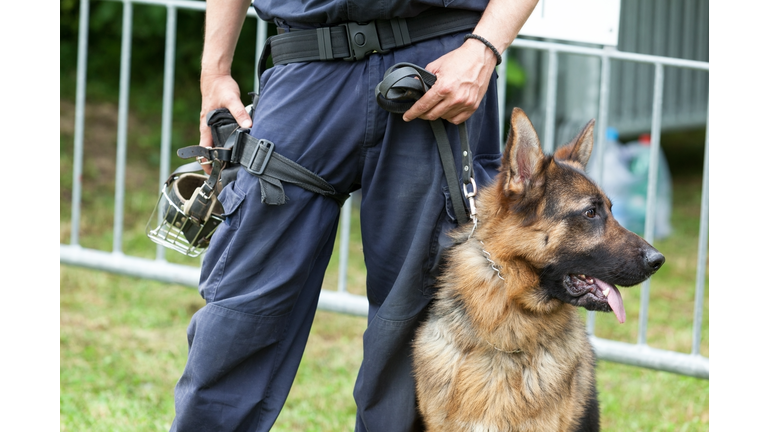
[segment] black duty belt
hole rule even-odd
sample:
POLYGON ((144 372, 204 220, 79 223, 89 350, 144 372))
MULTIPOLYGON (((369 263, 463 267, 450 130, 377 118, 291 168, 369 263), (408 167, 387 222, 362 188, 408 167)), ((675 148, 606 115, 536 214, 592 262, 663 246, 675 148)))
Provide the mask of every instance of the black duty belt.
POLYGON ((352 61, 359 60, 374 52, 386 52, 393 49, 447 34, 474 29, 481 16, 480 12, 456 9, 440 9, 427 10, 416 17, 374 21, 367 23, 346 23, 334 26, 307 30, 293 30, 270 37, 260 63, 261 72, 266 68, 266 58, 271 54, 274 65, 281 65, 295 62, 345 60, 352 61))

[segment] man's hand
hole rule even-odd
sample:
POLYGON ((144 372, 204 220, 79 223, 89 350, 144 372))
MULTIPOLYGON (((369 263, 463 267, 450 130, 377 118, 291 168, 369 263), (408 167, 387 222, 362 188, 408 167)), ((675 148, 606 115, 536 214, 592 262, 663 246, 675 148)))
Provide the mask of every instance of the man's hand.
MULTIPOLYGON (((444 55, 426 66, 427 70, 437 76, 437 83, 415 103, 402 117, 406 122, 417 118, 432 120, 443 118, 455 124, 463 123, 477 110, 487 90, 496 62, 495 54, 480 41, 475 39, 467 39, 461 47, 444 55)), ((501 53, 511 44, 537 4, 537 0, 490 0, 487 7, 473 33, 485 38, 501 53)))
MULTIPOLYGON (((207 75, 203 74, 201 77, 201 82, 202 104, 200 116, 200 145, 204 147, 212 147, 213 143, 211 131, 206 121, 206 117, 209 112, 218 108, 227 108, 235 118, 239 126, 243 128, 251 128, 252 122, 240 98, 240 93, 238 85, 230 75, 207 75)), ((210 165, 203 165, 204 171, 209 175, 211 171, 210 165)))
POLYGON ((496 65, 496 58, 487 47, 477 40, 469 39, 459 48, 439 58, 426 66, 426 70, 436 75, 437 79, 436 84, 426 93, 404 114, 403 118, 406 122, 416 118, 431 120, 443 118, 455 124, 459 124, 467 120, 478 108, 487 90, 491 76, 496 65))
MULTIPOLYGON (((207 113, 218 108, 227 108, 235 118, 240 126, 246 128, 251 128, 251 121, 240 99, 240 92, 237 84, 231 76, 231 66, 237 41, 251 0, 207 0, 205 31, 205 38, 201 66, 201 92, 202 100, 200 116, 200 145, 204 147, 212 147, 213 143, 210 129, 207 124, 206 117, 207 113)), ((204 171, 209 175, 211 171, 210 165, 203 165, 204 171)))

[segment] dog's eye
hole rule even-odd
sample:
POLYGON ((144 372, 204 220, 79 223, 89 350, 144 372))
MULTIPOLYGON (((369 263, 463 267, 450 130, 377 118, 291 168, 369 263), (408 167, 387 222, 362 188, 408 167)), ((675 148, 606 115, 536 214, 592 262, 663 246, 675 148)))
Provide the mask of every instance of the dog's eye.
POLYGON ((593 218, 596 216, 596 212, 595 208, 591 208, 587 210, 586 210, 584 214, 585 216, 589 218, 593 218))

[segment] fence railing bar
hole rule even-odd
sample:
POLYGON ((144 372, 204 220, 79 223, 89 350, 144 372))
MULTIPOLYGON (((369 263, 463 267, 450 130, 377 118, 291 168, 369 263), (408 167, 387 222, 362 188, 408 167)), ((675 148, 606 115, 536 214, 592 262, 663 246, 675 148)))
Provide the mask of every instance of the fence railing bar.
MULTIPOLYGON (((601 67, 599 97, 598 113, 595 132, 596 136, 595 149, 593 150, 594 158, 594 162, 597 167, 595 179, 599 185, 603 185, 604 155, 605 151, 607 122, 610 99, 611 71, 610 64, 611 60, 608 54, 614 50, 612 47, 605 46, 603 50, 604 54, 601 58, 601 67)), ((587 316, 587 331, 590 335, 594 334, 596 314, 594 311, 588 311, 587 316)))
MULTIPOLYGON (((71 265, 123 275, 182 285, 192 288, 198 287, 200 268, 166 262, 153 261, 117 253, 106 252, 83 248, 78 246, 60 245, 60 262, 65 265, 71 265)), ((709 378, 709 359, 705 357, 658 349, 643 345, 635 345, 622 342, 607 340, 591 336, 590 341, 599 359, 707 379, 709 378)), ((321 310, 343 313, 355 316, 367 317, 368 302, 365 296, 333 291, 321 290, 318 306, 321 310)))
MULTIPOLYGON (((698 18, 699 22, 707 22, 709 18, 708 2, 701 2, 698 6, 698 18)), ((698 58, 709 58, 709 44, 699 44, 694 51, 698 58)), ((694 74, 694 85, 699 86, 695 88, 707 88, 708 75, 700 74, 694 74)), ((703 26, 698 26, 697 31, 696 40, 709 40, 707 27, 703 26)), ((693 92, 696 101, 701 104, 707 104, 709 100, 705 100, 705 96, 704 92, 693 92)))
MULTIPOLYGON (((205 1, 187 0, 102 0, 107 1, 129 3, 162 6, 166 7, 169 6, 173 6, 179 9, 205 11, 207 6, 205 1)), ((249 7, 247 12, 247 16, 252 17, 258 17, 254 9, 249 7)))
POLYGON ((508 55, 509 51, 505 51, 502 55, 502 63, 497 68, 498 79, 497 80, 497 94, 499 113, 498 112, 499 120, 499 147, 501 152, 503 153, 506 142, 506 137, 504 133, 506 125, 510 120, 506 117, 505 109, 506 105, 506 97, 507 81, 508 55))
POLYGON ((558 59, 556 50, 548 49, 546 96, 545 122, 544 125, 544 138, 543 149, 545 153, 551 153, 554 151, 555 133, 555 123, 557 95, 558 59))
POLYGON ((172 6, 182 9, 196 10, 203 11, 206 9, 206 2, 193 0, 103 0, 106 1, 110 1, 128 3, 152 5, 165 7, 172 6))
MULTIPOLYGON (((709 70, 709 63, 705 62, 667 57, 617 51, 610 53, 609 57, 613 59, 655 64, 657 63, 667 66, 704 70, 709 70)), ((595 48, 565 44, 553 42, 546 42, 520 38, 516 38, 512 45, 515 48, 528 48, 542 50, 548 50, 553 49, 559 52, 599 57, 603 55, 603 48, 595 48)))
MULTIPOLYGON (((164 69, 163 82, 162 120, 161 129, 161 140, 160 159, 159 185, 160 192, 170 174, 170 158, 171 154, 173 105, 175 66, 175 59, 177 10, 175 6, 168 6, 166 9, 167 13, 166 28, 164 69)), ((156 260, 165 260, 165 256, 166 248, 158 244, 156 248, 156 260)), ((158 227, 162 222, 163 215, 158 212, 158 227)))
POLYGON ((703 379, 709 379, 709 358, 654 348, 647 345, 635 345, 623 342, 604 339, 590 336, 590 341, 598 358, 602 360, 634 366, 675 373, 703 379))
POLYGON ((606 133, 610 100, 611 70, 609 53, 613 51, 613 47, 605 47, 604 54, 601 58, 601 69, 599 95, 598 112, 595 131, 596 137, 594 154, 598 169, 596 175, 596 179, 599 185, 603 183, 604 158, 606 138, 606 133))
POLYGON ((260 88, 258 67, 260 58, 263 51, 263 48, 267 38, 267 33, 268 27, 267 22, 258 18, 257 27, 256 50, 254 72, 254 88, 257 93, 260 93, 261 89, 260 88))
POLYGON ((701 339, 703 320, 703 309, 705 285, 705 276, 708 253, 708 245, 709 187, 709 115, 707 118, 707 127, 705 141, 705 153, 702 186, 702 195, 701 202, 697 269, 696 278, 694 319, 693 328, 692 354, 696 355, 700 354, 701 339))
MULTIPOLYGON (((696 35, 695 14, 690 10, 691 2, 685 1, 682 6, 684 9, 682 13, 686 18, 682 21, 683 29, 681 33, 681 56, 692 56, 695 51, 697 37, 696 35)), ((682 85, 680 89, 681 98, 689 104, 693 104, 696 98, 693 85, 682 85)), ((692 70, 686 69, 682 69, 680 73, 681 82, 689 83, 695 80, 696 73, 692 70)))
MULTIPOLYGON (((648 176, 644 233, 644 238, 653 245, 655 232, 657 186, 658 180, 660 144, 662 103, 663 105, 664 70, 662 64, 656 62, 655 69, 651 134, 650 161, 648 171, 648 176)), ((651 278, 642 283, 641 294, 641 304, 638 337, 638 344, 642 345, 646 344, 647 336, 648 309, 649 305, 651 278)))
POLYGON ((79 245, 79 230, 81 203, 84 137, 85 101, 85 95, 87 71, 87 60, 89 17, 89 0, 82 0, 80 4, 80 11, 78 35, 78 53, 77 62, 75 116, 74 135, 73 174, 72 182, 71 223, 70 244, 79 245))
POLYGON ((341 230, 340 234, 338 280, 337 292, 347 292, 347 286, 348 265, 349 257, 349 244, 351 225, 352 198, 349 198, 344 204, 341 210, 340 228, 341 230))
POLYGON ((130 83, 131 43, 133 15, 133 10, 131 1, 125 1, 123 11, 120 75, 119 90, 117 138, 116 168, 115 177, 115 191, 113 239, 113 251, 122 253, 122 245, 125 187, 125 175, 129 102, 130 83))
MULTIPOLYGON (((634 53, 616 51, 611 54, 611 58, 632 61, 650 63, 660 63, 667 66, 675 66, 679 67, 705 70, 709 70, 709 63, 706 62, 634 53)), ((516 48, 522 47, 543 50, 554 49, 559 52, 589 55, 598 57, 602 56, 602 48, 595 48, 532 40, 519 37, 513 42, 512 46, 516 48)), ((130 3, 165 6, 170 5, 175 6, 180 9, 188 9, 204 11, 206 8, 206 3, 201 1, 181 0, 104 0, 107 1, 119 1, 130 3)), ((258 17, 255 11, 249 7, 247 15, 251 17, 258 17)))

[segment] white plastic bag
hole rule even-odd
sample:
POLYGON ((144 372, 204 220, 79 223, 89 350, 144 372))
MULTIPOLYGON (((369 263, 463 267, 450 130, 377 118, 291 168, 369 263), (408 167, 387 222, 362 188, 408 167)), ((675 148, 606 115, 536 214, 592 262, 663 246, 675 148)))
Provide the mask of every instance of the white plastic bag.
MULTIPOLYGON (((606 135, 601 186, 613 203, 612 212, 617 221, 630 230, 640 235, 644 234, 648 184, 648 174, 650 158, 650 135, 644 134, 637 140, 623 145, 619 140, 616 129, 608 127, 606 131, 606 135)), ((657 180, 657 196, 655 211, 655 239, 661 239, 672 233, 671 221, 672 190, 670 169, 664 155, 660 148, 659 159, 659 172, 657 180)), ((588 166, 588 174, 596 178, 597 163, 588 166)))

